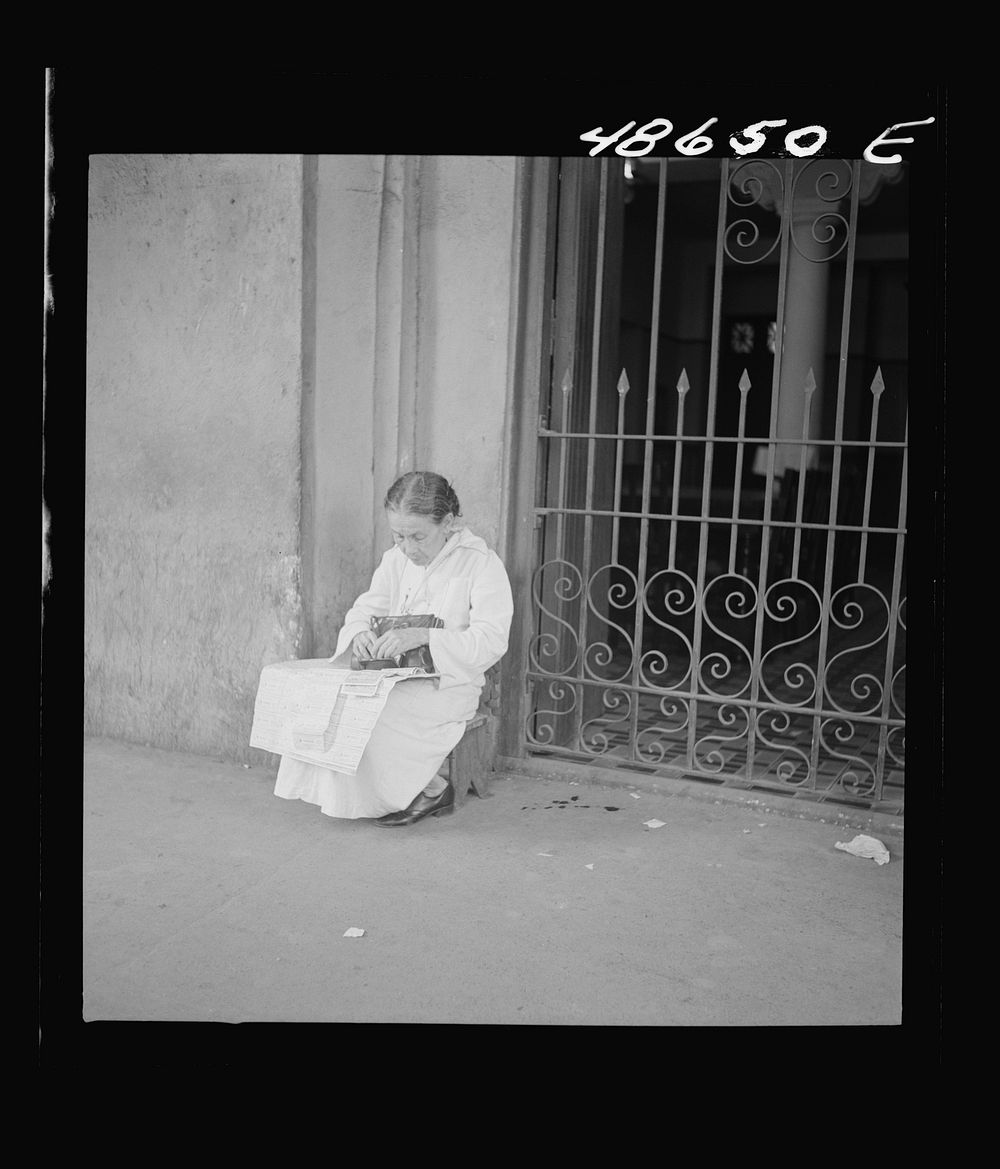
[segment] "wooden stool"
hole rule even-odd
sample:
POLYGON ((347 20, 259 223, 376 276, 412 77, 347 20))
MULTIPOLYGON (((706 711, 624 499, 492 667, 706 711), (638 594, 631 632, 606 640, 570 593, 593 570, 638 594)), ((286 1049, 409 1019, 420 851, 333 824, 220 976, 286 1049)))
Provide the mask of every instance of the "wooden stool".
POLYGON ((494 769, 499 718, 499 663, 487 670, 478 710, 468 723, 462 738, 447 759, 448 777, 455 791, 455 807, 462 806, 471 787, 479 798, 488 797, 490 776, 494 769))

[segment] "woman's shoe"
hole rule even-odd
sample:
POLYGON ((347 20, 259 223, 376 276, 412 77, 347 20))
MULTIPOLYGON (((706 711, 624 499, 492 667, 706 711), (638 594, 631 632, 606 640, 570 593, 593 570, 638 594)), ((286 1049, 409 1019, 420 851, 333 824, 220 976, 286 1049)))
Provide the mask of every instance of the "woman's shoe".
POLYGON ((374 822, 381 826, 407 826, 427 816, 437 816, 451 814, 454 810, 454 790, 450 782, 445 789, 436 796, 430 797, 421 792, 406 809, 377 818, 374 822))

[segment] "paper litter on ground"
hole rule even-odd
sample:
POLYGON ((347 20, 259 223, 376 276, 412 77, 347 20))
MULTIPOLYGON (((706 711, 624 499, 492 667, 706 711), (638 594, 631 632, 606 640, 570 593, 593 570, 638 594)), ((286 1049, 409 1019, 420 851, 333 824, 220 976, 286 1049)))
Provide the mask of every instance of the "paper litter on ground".
POLYGON ((357 927, 349 927, 342 936, 347 937, 361 937, 365 935, 365 930, 357 927))
POLYGON ((591 863, 590 864, 586 864, 584 867, 590 870, 594 870, 594 865, 595 864, 591 863))
POLYGON ((644 826, 653 829, 659 828, 665 826, 666 822, 658 819, 652 819, 644 822, 644 826))
POLYGON ((630 791, 629 795, 634 799, 639 799, 640 795, 636 793, 630 791))
POLYGON ((858 834, 849 842, 836 842, 834 847, 856 856, 873 859, 880 865, 887 863, 890 859, 890 855, 884 844, 876 838, 866 835, 858 834))

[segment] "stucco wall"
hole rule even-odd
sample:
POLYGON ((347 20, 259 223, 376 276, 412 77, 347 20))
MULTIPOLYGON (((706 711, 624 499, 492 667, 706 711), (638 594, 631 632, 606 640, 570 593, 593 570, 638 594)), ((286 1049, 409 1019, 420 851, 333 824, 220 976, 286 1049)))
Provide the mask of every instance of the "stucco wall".
POLYGON ((515 158, 433 156, 423 160, 420 191, 419 310, 417 449, 426 465, 453 480, 468 524, 496 548, 500 532, 504 423, 508 374, 512 252, 516 166, 515 158))
POLYGON ((318 157, 315 175, 316 230, 315 363, 314 388, 305 413, 307 465, 305 475, 304 545, 310 607, 310 657, 332 652, 343 616, 370 579, 373 566, 373 440, 377 317, 377 276, 383 195, 384 160, 382 156, 325 156, 318 157))
POLYGON ((344 614, 389 542, 380 502, 395 473, 415 465, 439 470, 455 482, 468 524, 497 547, 501 521, 516 160, 475 157, 127 155, 91 159, 88 312, 85 612, 86 728, 89 733, 239 759, 255 758, 247 743, 260 667, 272 661, 327 653, 344 614))
POLYGON ((319 156, 317 171, 316 212, 315 392, 307 410, 306 522, 303 535, 309 568, 310 653, 329 653, 345 612, 370 579, 375 562, 391 541, 380 504, 395 474, 415 467, 440 471, 455 483, 467 523, 495 547, 499 540, 509 349, 516 159, 479 157, 319 156))
POLYGON ((299 580, 299 466, 302 341, 302 156, 130 155, 91 158, 89 230, 85 599, 85 730, 93 733, 163 746, 249 759, 247 740, 260 667, 265 663, 297 656, 302 620, 299 580))

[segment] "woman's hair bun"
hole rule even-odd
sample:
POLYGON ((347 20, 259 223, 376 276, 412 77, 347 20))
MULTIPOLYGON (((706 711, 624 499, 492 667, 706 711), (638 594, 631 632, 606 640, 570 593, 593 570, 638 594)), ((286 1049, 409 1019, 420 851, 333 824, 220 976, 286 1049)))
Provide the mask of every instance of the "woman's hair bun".
POLYGON ((459 500, 451 484, 440 474, 427 471, 410 471, 399 477, 386 494, 384 507, 402 513, 429 517, 440 523, 448 513, 458 518, 461 513, 459 500))

